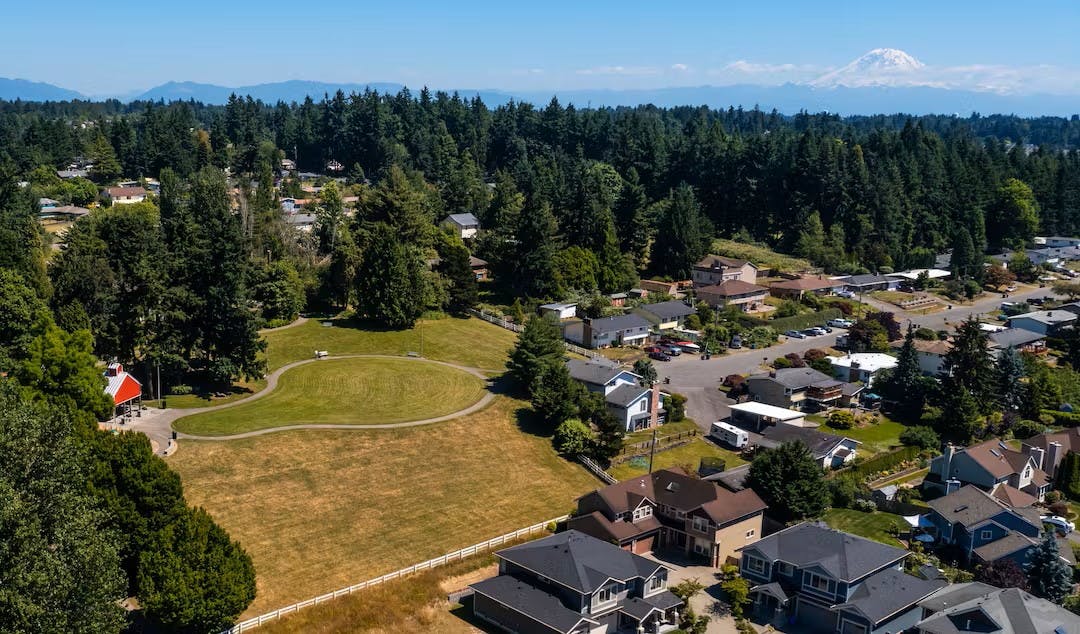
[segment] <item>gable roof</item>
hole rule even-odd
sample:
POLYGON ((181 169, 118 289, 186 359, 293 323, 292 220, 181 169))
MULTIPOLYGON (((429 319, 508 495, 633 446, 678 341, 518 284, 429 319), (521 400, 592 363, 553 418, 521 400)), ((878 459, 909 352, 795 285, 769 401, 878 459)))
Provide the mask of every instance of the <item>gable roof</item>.
POLYGON ((626 373, 638 379, 639 377, 631 372, 617 366, 576 359, 570 359, 565 363, 572 379, 582 382, 597 385, 605 385, 621 374, 626 373))
POLYGON ((731 268, 740 268, 747 264, 749 264, 755 268, 759 268, 755 265, 747 260, 742 260, 728 257, 709 254, 701 260, 694 264, 694 269, 717 270, 731 268))
POLYGON ((123 370, 122 366, 114 363, 109 365, 104 374, 107 380, 105 392, 112 397, 115 405, 120 405, 141 396, 141 383, 130 374, 123 370))
POLYGON ((556 596, 540 590, 509 575, 500 575, 469 585, 475 592, 488 597, 560 632, 572 631, 582 620, 596 625, 597 622, 565 607, 556 596))
POLYGON ((469 258, 470 267, 473 268, 484 267, 488 265, 488 262, 480 258, 470 255, 469 258))
POLYGON ((672 300, 650 304, 646 304, 639 306, 639 310, 647 312, 663 320, 670 320, 688 316, 696 313, 696 309, 678 300, 672 300))
MULTIPOLYGON (((935 340, 931 341, 918 339, 913 339, 913 345, 914 349, 925 354, 931 354, 941 356, 946 355, 953 347, 951 342, 944 340, 935 340)), ((889 346, 895 349, 900 349, 904 345, 904 341, 891 342, 889 346)))
POLYGON ((957 452, 957 455, 965 454, 973 460, 996 479, 1020 473, 1030 461, 1030 457, 1012 449, 997 439, 990 439, 957 452))
POLYGON ((594 332, 606 333, 639 328, 649 328, 650 324, 647 320, 639 315, 632 313, 609 317, 592 319, 589 323, 591 328, 594 332))
POLYGON ((648 395, 651 389, 635 384, 623 383, 606 395, 605 400, 610 404, 625 408, 632 404, 643 396, 648 395))
POLYGON ((662 525, 655 515, 640 519, 634 522, 622 521, 609 521, 600 511, 594 511, 588 514, 572 517, 568 522, 568 528, 580 531, 599 538, 604 538, 617 542, 622 542, 659 529, 662 525))
POLYGON ((1032 506, 1037 501, 1035 497, 1025 492, 1015 488, 1003 482, 993 489, 992 496, 999 501, 1009 507, 1014 508, 1020 508, 1032 506))
POLYGON ((908 552, 900 548, 890 546, 814 523, 805 522, 773 534, 738 550, 745 551, 757 551, 772 561, 781 560, 800 568, 816 565, 840 581, 854 581, 906 557, 908 552))
POLYGON ((1006 328, 1006 329, 991 333, 988 337, 991 347, 1004 348, 1024 346, 1045 339, 1046 335, 1019 328, 1006 328))
POLYGON ((582 593, 589 594, 599 589, 610 579, 624 581, 636 578, 648 578, 664 566, 626 551, 613 544, 595 538, 575 530, 569 530, 537 540, 496 552, 497 556, 582 593))
POLYGON ((839 436, 819 431, 816 429, 787 424, 777 424, 765 428, 760 434, 761 438, 758 444, 770 448, 776 447, 785 442, 801 442, 807 447, 815 458, 821 460, 834 448, 842 442, 849 439, 839 436))
POLYGON ((860 274, 837 278, 846 285, 857 286, 862 286, 875 284, 888 283, 894 281, 887 277, 881 275, 865 274, 860 274))
POLYGON ((712 482, 695 478, 675 469, 665 469, 620 482, 594 491, 582 497, 597 496, 613 514, 625 513, 637 507, 644 498, 658 505, 666 505, 688 512, 700 509, 716 524, 723 525, 729 522, 765 510, 766 504, 750 489, 733 492, 718 486, 712 482))
POLYGON ((457 214, 449 214, 446 219, 457 225, 462 226, 479 225, 479 222, 475 215, 471 213, 459 213, 457 214))
POLYGON ((716 295, 722 297, 730 297, 743 295, 764 294, 768 292, 767 288, 739 280, 732 279, 723 281, 719 284, 703 287, 698 290, 698 293, 707 293, 716 295))
POLYGON ((966 527, 970 528, 988 520, 1004 512, 1010 512, 1037 527, 1041 527, 1038 510, 1033 507, 1023 507, 1011 508, 1001 501, 973 485, 965 485, 958 490, 945 496, 927 502, 928 506, 940 515, 950 524, 958 523, 966 527))
POLYGON ((112 187, 106 188, 107 195, 112 198, 120 197, 145 196, 147 192, 143 187, 137 187, 112 187))
POLYGON ((963 583, 955 583, 941 589, 925 599, 919 602, 919 606, 934 612, 938 612, 949 606, 953 606, 996 591, 999 588, 980 582, 965 582, 963 583))
POLYGON ((831 288, 835 288, 844 286, 844 282, 827 278, 801 277, 794 279, 770 283, 768 288, 773 289, 800 291, 811 291, 831 288))
POLYGON ((863 615, 875 625, 898 612, 905 610, 948 584, 945 580, 926 580, 893 568, 889 568, 876 573, 865 579, 851 595, 847 602, 837 607, 841 609, 851 609, 863 615))
POLYGON ((748 380, 769 380, 777 382, 787 388, 800 389, 819 383, 834 380, 832 377, 810 367, 802 368, 781 368, 767 375, 751 375, 748 380))
POLYGON ((1046 433, 1039 434, 1023 441, 1023 445, 1033 447, 1041 448, 1047 450, 1051 442, 1056 442, 1061 445, 1063 451, 1076 451, 1080 452, 1080 427, 1071 427, 1058 432, 1046 433))
POLYGON ((1071 322, 1076 320, 1078 316, 1074 313, 1062 310, 1040 310, 1012 316, 1009 319, 1010 324, 1013 320, 1020 319, 1029 319, 1043 324, 1052 325, 1071 322))
MULTIPOLYGON (((994 589, 990 592, 944 608, 916 624, 920 631, 929 634, 957 634, 966 630, 960 629, 967 620, 966 615, 978 612, 993 620, 1000 628, 992 631, 996 634, 1080 634, 1080 616, 1050 602, 1036 597, 1017 588, 994 589)), ((935 605, 940 603, 935 595, 928 599, 935 605)))

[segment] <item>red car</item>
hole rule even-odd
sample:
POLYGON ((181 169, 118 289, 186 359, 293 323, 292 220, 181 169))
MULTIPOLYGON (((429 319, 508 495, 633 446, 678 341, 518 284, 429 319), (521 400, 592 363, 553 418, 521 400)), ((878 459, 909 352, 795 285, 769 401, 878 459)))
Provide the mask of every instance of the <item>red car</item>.
POLYGON ((649 345, 651 346, 648 346, 643 349, 645 353, 650 354, 652 353, 661 352, 661 349, 657 346, 653 345, 649 345))

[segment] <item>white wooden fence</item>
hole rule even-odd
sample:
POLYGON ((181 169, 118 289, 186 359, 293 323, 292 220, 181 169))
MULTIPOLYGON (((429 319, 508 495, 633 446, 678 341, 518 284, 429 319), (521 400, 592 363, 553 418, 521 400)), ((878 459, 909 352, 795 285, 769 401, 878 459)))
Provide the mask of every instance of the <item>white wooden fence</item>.
POLYGON ((431 569, 489 551, 498 546, 546 530, 549 525, 563 522, 569 519, 569 515, 565 515, 511 532, 491 539, 390 573, 272 611, 268 613, 243 621, 219 634, 240 634, 279 618, 295 613, 302 609, 342 597, 366 588, 404 577, 417 572, 431 569))
POLYGON ((577 456, 577 458, 586 468, 603 481, 608 484, 615 484, 619 481, 603 470, 595 461, 582 454, 577 456))
MULTIPOLYGON (((494 315, 489 314, 484 311, 480 311, 473 309, 467 309, 467 313, 473 316, 506 329, 519 333, 523 330, 523 326, 494 315)), ((593 351, 567 341, 562 342, 568 351, 584 356, 594 361, 614 366, 619 364, 593 351)))

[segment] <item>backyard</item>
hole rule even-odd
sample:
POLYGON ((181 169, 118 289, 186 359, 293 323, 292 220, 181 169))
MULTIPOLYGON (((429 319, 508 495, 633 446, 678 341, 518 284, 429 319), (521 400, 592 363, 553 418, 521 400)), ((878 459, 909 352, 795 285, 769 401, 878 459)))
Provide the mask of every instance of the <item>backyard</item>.
POLYGON ((393 430, 284 432, 228 442, 186 441, 169 462, 184 480, 188 501, 206 508, 252 555, 258 575, 258 596, 245 616, 251 616, 373 577, 570 511, 576 497, 599 486, 599 482, 577 465, 555 455, 547 436, 532 433, 526 422, 527 403, 499 395, 491 406, 475 414, 430 426, 393 430))
POLYGON ((320 360, 291 369, 282 375, 275 390, 261 398, 232 407, 179 419, 173 426, 179 431, 199 435, 226 435, 270 427, 300 424, 351 424, 358 425, 401 422, 442 416, 465 408, 477 402, 485 392, 484 381, 459 369, 415 359, 401 358, 352 358, 320 360))
MULTIPOLYGON (((695 474, 702 458, 707 457, 722 458, 725 462, 725 467, 729 469, 746 463, 737 453, 723 449, 705 440, 699 436, 695 436, 690 442, 673 448, 659 451, 655 454, 653 465, 654 471, 670 467, 682 467, 695 474)), ((635 458, 614 466, 608 470, 609 474, 618 480, 624 480, 648 473, 648 456, 641 458, 635 458)))
POLYGON ((830 527, 894 546, 901 546, 894 534, 890 534, 890 529, 895 529, 898 533, 911 529, 902 516, 879 511, 867 512, 852 509, 834 508, 827 511, 822 518, 830 527))
POLYGON ((860 442, 859 453, 863 458, 868 458, 876 454, 885 452, 901 444, 899 438, 901 434, 907 427, 903 424, 893 420, 878 411, 866 419, 878 421, 866 423, 849 429, 835 429, 825 424, 826 417, 821 415, 807 415, 807 419, 821 424, 820 431, 846 437, 860 442))

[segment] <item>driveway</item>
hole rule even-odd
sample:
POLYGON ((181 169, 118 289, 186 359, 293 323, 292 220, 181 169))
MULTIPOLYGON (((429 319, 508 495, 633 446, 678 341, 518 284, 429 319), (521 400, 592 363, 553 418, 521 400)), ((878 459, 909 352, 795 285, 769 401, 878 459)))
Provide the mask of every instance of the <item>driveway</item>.
POLYGON ((710 620, 706 629, 706 634, 738 634, 734 618, 728 613, 726 605, 722 600, 723 594, 720 588, 717 574, 720 569, 688 562, 679 557, 672 557, 665 553, 661 555, 650 553, 646 557, 662 563, 670 569, 668 584, 670 588, 686 580, 694 579, 707 587, 691 599, 691 606, 696 614, 709 616, 710 620))

